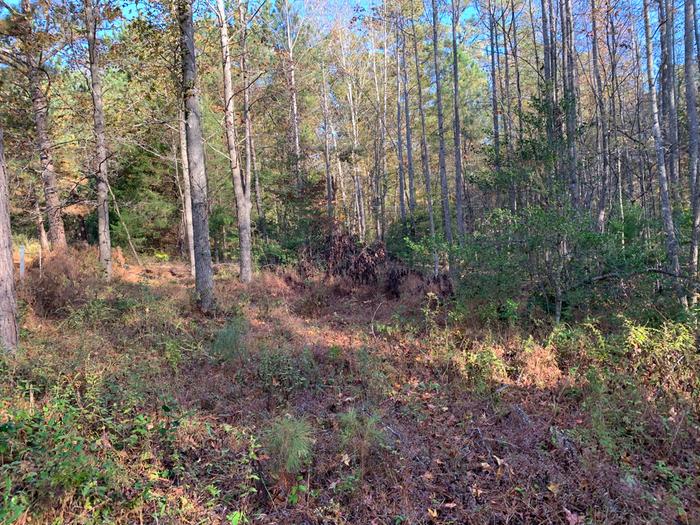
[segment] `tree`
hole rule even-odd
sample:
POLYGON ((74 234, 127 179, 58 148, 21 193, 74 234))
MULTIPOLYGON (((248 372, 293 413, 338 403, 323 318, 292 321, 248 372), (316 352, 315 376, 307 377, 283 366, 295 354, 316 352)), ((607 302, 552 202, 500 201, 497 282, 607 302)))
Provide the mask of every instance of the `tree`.
POLYGON ((185 111, 187 156, 189 173, 191 184, 191 193, 196 274, 195 285, 199 307, 205 313, 214 309, 215 303, 213 284, 213 273, 209 235, 208 203, 207 196, 207 182, 201 121, 201 112, 197 87, 197 68, 196 64, 192 7, 192 0, 178 0, 178 16, 181 38, 183 103, 185 111))
POLYGON ((432 12, 432 32, 433 60, 435 80, 436 96, 436 108, 438 124, 438 138, 439 142, 438 163, 441 193, 441 199, 443 218, 443 227, 446 240, 450 245, 452 242, 452 231, 450 207, 448 183, 446 169, 446 158, 444 131, 444 122, 441 83, 441 72, 439 58, 438 22, 439 18, 439 14, 436 0, 431 0, 432 12))
POLYGON ((59 34, 61 29, 56 27, 59 17, 51 11, 51 4, 41 4, 32 5, 29 0, 21 0, 19 12, 3 1, 2 5, 10 11, 11 15, 10 29, 4 39, 9 41, 10 49, 0 48, 0 60, 19 71, 27 78, 32 102, 36 146, 39 153, 42 181, 49 225, 48 237, 54 250, 63 250, 67 245, 53 153, 53 147, 49 127, 49 100, 50 76, 47 65, 61 51, 63 42, 59 34))
MULTIPOLYGON (((690 276, 696 279, 698 272, 698 247, 700 243, 700 190, 698 182, 699 130, 699 123, 697 105, 697 88, 696 84, 697 72, 697 64, 693 55, 694 47, 694 26, 696 19, 695 0, 686 0, 684 8, 684 49, 686 106, 688 118, 688 167, 691 192, 691 206, 693 217, 691 239, 690 276)), ((692 295, 691 299, 694 305, 696 301, 696 294, 692 295)))
MULTIPOLYGON (((666 171, 665 154, 659 118, 659 114, 653 72, 653 52, 648 9, 648 0, 643 0, 643 8, 647 77, 647 85, 649 93, 649 101, 652 118, 652 128, 657 164, 657 171, 664 229, 666 235, 667 253, 670 270, 676 278, 680 277, 680 263, 678 246, 669 192, 669 185, 666 171)), ((682 303, 686 302, 685 294, 679 288, 679 295, 682 303)))
POLYGON ((100 69, 97 30, 101 18, 95 11, 100 7, 93 5, 93 0, 84 0, 84 14, 87 38, 91 88, 93 107, 93 121, 95 140, 95 156, 94 160, 97 191, 98 236, 99 258, 108 279, 112 276, 111 242, 109 219, 108 166, 108 160, 105 131, 104 104, 102 90, 102 77, 100 69))
MULTIPOLYGON (((224 106, 226 143, 235 195, 238 223, 240 253, 239 257, 240 277, 241 282, 249 283, 252 278, 251 207, 251 184, 250 169, 242 171, 239 160, 236 139, 233 80, 232 80, 227 17, 223 0, 217 0, 217 17, 219 26, 221 50, 224 91, 224 106)), ((248 168, 250 167, 250 138, 248 129, 246 133, 247 163, 248 168)))
POLYGON ((19 335, 17 320, 17 308, 14 279, 14 267, 12 253, 12 238, 10 220, 10 210, 9 187, 4 155, 4 145, 2 128, 0 128, 0 350, 12 352, 16 349, 19 335))

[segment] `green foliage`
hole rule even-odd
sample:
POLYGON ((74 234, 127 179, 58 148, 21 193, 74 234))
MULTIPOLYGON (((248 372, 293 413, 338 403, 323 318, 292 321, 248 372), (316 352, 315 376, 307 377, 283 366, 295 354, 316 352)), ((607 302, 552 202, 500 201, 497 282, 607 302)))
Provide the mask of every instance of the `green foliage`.
POLYGON ((248 358, 249 353, 244 340, 247 329, 247 323, 242 316, 235 316, 227 322, 226 326, 218 332, 211 348, 212 355, 219 361, 227 363, 236 363, 241 366, 248 358))
POLYGON ((287 415, 277 419, 268 430, 266 436, 266 448, 271 458, 273 464, 279 474, 296 474, 301 470, 311 461, 313 444, 312 427, 306 420, 297 418, 287 415))
POLYGON ((340 434, 341 446, 345 452, 358 461, 363 472, 368 455, 378 451, 386 442, 386 437, 381 425, 381 420, 378 414, 365 415, 353 408, 340 416, 340 434))
POLYGON ((386 366, 378 356, 366 348, 363 347, 357 351, 355 362, 356 372, 362 383, 365 395, 370 400, 375 400, 380 399, 385 395, 389 388, 389 381, 385 370, 386 366))
POLYGON ((8 507, 5 512, 12 514, 29 501, 39 497, 56 497, 67 492, 86 502, 95 499, 110 498, 110 492, 119 485, 120 472, 118 465, 99 441, 86 436, 82 427, 84 415, 75 405, 70 391, 62 392, 56 391, 52 402, 39 410, 19 408, 10 411, 6 422, 0 425, 0 472, 5 488, 4 499, 8 507))
POLYGON ((280 394, 285 398, 295 391, 307 388, 315 384, 318 379, 318 368, 310 352, 306 350, 299 355, 295 355, 289 348, 278 347, 261 349, 258 359, 258 376, 262 384, 263 389, 269 394, 280 394))

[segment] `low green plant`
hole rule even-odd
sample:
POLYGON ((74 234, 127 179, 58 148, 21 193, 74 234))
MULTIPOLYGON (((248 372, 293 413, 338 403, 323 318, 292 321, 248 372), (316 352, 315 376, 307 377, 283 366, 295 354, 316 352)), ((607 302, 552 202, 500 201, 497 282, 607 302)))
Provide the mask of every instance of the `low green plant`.
POLYGON ((280 476, 291 475, 296 475, 311 461, 313 444, 312 429, 311 425, 304 419, 286 415, 275 420, 266 435, 266 448, 275 469, 280 476))
POLYGON ((318 369, 310 351, 306 350, 299 355, 294 355, 290 348, 263 348, 259 354, 258 375, 264 391, 271 395, 280 395, 286 399, 294 391, 306 388, 315 383, 318 378, 318 369))
POLYGON ((381 427, 381 420, 378 414, 367 415, 363 414, 353 408, 340 416, 340 435, 341 445, 344 451, 359 463, 360 475, 363 475, 367 460, 371 454, 380 450, 386 442, 386 437, 384 432, 381 427))
POLYGON ((211 353, 218 361, 226 363, 236 363, 241 366, 248 358, 248 351, 244 339, 247 329, 247 323, 242 317, 236 316, 230 320, 225 327, 218 332, 211 348, 211 353))
POLYGON ((386 366, 381 359, 366 348, 362 347, 356 354, 356 372, 362 383, 366 397, 372 401, 381 399, 389 391, 389 380, 385 371, 386 366))

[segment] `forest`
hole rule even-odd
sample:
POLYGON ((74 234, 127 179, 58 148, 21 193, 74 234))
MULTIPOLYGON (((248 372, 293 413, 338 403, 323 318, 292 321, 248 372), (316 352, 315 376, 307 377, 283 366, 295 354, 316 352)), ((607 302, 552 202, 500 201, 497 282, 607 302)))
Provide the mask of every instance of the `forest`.
POLYGON ((700 23, 695 0, 49 0, 0 0, 0 525, 145 524, 389 525, 468 524, 699 524, 700 518, 700 141, 699 133, 700 23))

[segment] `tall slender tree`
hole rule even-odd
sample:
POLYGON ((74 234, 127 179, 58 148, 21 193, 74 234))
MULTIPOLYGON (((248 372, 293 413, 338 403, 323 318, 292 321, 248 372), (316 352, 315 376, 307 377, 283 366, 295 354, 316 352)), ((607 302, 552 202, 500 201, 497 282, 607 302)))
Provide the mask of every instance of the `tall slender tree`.
POLYGON ((5 163, 4 151, 3 131, 0 127, 0 352, 14 352, 17 346, 19 335, 17 319, 17 306, 15 290, 14 269, 12 250, 12 239, 10 219, 10 202, 8 176, 5 163))
MULTIPOLYGON (((229 44, 228 25, 225 7, 223 0, 217 0, 217 15, 219 26, 224 88, 224 117, 227 149, 236 202, 240 251, 239 256, 240 278, 242 282, 247 283, 252 280, 251 202, 250 169, 242 170, 239 162, 235 127, 234 92, 231 68, 232 68, 229 44)), ((246 133, 247 156, 250 160, 250 149, 249 134, 246 133)), ((248 159, 247 168, 251 167, 248 159)), ((245 92, 248 87, 243 87, 245 92)))
POLYGON ((178 0, 178 18, 181 39, 183 104, 185 111, 187 156, 191 190, 194 247, 195 251, 195 286, 199 307, 204 313, 212 311, 215 307, 213 272, 209 234, 207 183, 199 97, 197 86, 197 72, 192 5, 192 0, 178 0))
POLYGON ((95 155, 94 160, 97 195, 98 236, 99 258, 108 279, 111 278, 112 272, 111 241, 109 221, 108 160, 106 140, 104 106, 102 88, 102 76, 100 66, 99 41, 97 33, 101 18, 99 11, 100 6, 93 3, 93 0, 84 0, 84 14, 87 37, 91 88, 93 107, 93 127, 95 139, 95 155))

